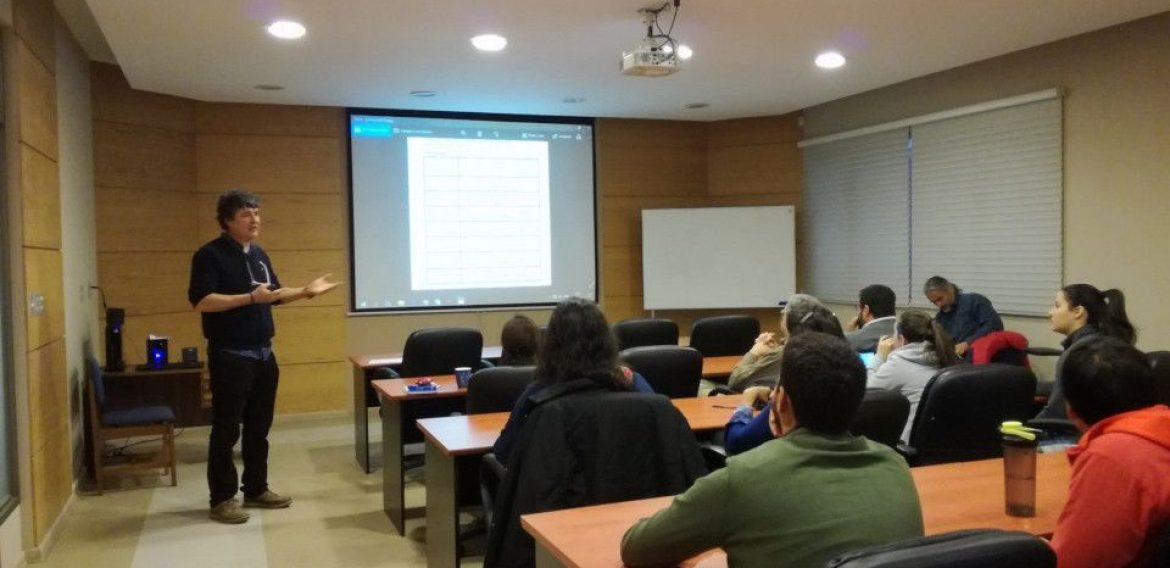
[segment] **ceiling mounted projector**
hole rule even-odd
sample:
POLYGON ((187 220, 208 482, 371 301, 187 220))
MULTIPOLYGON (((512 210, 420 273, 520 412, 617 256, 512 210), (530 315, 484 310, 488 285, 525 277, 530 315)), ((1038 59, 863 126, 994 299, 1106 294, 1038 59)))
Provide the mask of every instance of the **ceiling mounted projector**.
POLYGON ((680 0, 673 0, 673 17, 667 30, 663 31, 659 24, 659 15, 672 7, 671 1, 656 8, 644 8, 638 11, 643 17, 643 23, 647 29, 647 35, 632 52, 622 52, 620 67, 622 74, 635 76, 656 77, 670 75, 679 70, 678 43, 671 35, 677 14, 680 0))

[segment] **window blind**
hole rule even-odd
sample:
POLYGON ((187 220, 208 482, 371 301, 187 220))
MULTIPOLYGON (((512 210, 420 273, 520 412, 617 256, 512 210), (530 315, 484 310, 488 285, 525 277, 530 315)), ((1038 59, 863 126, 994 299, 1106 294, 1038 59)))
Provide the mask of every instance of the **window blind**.
POLYGON ((907 179, 909 174, 908 145, 908 129, 903 128, 803 148, 806 189, 804 203, 805 238, 803 243, 808 270, 806 286, 822 300, 854 304, 861 288, 874 283, 883 283, 894 289, 900 302, 908 297, 909 252, 907 179))
POLYGON ((910 186, 911 282, 915 284, 912 304, 927 305, 920 288, 924 280, 937 273, 965 288, 986 295, 1001 313, 1044 315, 1062 281, 1062 137, 1061 100, 1055 99, 914 126, 911 130, 912 141, 910 186))

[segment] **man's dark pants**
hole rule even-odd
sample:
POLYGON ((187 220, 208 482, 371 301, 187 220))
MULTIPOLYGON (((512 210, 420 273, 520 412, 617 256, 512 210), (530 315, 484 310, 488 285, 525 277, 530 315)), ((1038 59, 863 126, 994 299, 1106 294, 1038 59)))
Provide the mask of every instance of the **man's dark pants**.
POLYGON ((273 418, 275 399, 279 377, 278 365, 274 353, 264 361, 218 350, 209 350, 210 383, 212 394, 213 417, 209 444, 207 474, 211 506, 232 498, 242 489, 245 497, 255 497, 267 491, 267 461, 269 445, 267 438, 273 418), (244 466, 241 487, 233 457, 233 447, 241 436, 242 423, 242 455, 244 466))

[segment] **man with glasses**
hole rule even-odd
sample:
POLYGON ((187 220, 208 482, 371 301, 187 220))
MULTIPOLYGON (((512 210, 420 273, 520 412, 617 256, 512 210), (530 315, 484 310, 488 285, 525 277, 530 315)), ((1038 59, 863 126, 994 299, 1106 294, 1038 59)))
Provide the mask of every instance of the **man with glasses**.
POLYGON ((201 315, 203 331, 207 340, 213 415, 209 446, 207 475, 210 494, 210 518, 220 523, 235 524, 246 522, 249 516, 234 497, 241 488, 232 453, 235 443, 242 437, 244 507, 285 508, 291 504, 291 498, 270 491, 267 480, 268 433, 273 417, 279 370, 271 345, 274 329, 271 305, 311 298, 330 291, 339 284, 328 281, 329 273, 301 287, 282 287, 268 256, 254 241, 260 230, 260 200, 256 195, 240 190, 232 190, 220 195, 217 206, 217 220, 224 233, 204 245, 193 255, 188 296, 190 302, 201 315))

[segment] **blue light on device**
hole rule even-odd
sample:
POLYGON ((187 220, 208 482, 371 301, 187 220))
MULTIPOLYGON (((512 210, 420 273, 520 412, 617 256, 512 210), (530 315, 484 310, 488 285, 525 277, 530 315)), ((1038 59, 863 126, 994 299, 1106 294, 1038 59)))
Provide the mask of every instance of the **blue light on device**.
POLYGON ((147 364, 150 368, 157 369, 162 369, 166 367, 168 360, 168 343, 166 338, 147 338, 147 364))

